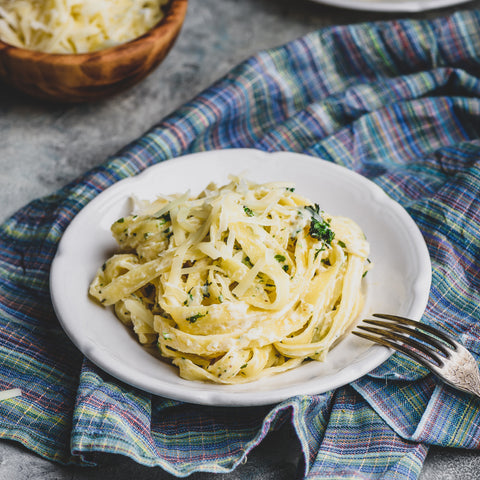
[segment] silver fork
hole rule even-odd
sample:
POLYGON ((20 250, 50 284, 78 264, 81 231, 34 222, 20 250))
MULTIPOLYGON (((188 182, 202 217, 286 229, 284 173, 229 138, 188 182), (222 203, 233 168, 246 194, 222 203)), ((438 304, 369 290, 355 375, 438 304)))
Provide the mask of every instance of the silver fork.
POLYGON ((373 314, 373 316, 383 320, 377 320, 367 319, 358 325, 352 333, 363 338, 399 351, 423 365, 442 380, 455 388, 480 397, 480 373, 475 359, 467 349, 448 335, 428 325, 400 316, 384 314, 373 314))

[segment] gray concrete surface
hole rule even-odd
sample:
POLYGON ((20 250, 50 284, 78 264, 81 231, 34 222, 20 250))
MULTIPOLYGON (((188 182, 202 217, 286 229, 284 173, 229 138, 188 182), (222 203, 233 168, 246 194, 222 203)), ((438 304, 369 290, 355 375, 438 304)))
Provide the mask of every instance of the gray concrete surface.
MULTIPOLYGON (((480 8, 480 0, 473 1, 460 6, 416 14, 361 12, 333 8, 305 0, 190 0, 189 10, 182 34, 166 61, 148 78, 128 91, 102 102, 73 106, 48 104, 28 98, 1 84, 0 92, 0 221, 34 198, 50 193, 89 168, 99 163, 220 77, 232 67, 258 50, 279 45, 313 30, 330 25, 399 18, 432 18, 468 8, 480 8)), ((114 478, 120 480, 135 478, 164 480, 174 478, 160 469, 149 469, 124 458, 102 457, 96 469, 63 467, 43 459, 12 442, 0 442, 0 480, 63 479, 77 480, 114 478)), ((247 462, 230 474, 195 474, 188 478, 195 480, 294 479, 301 456, 291 432, 285 430, 269 438, 251 453, 247 462)), ((421 475, 422 480, 454 479, 459 480, 480 478, 480 453, 432 447, 421 475)))

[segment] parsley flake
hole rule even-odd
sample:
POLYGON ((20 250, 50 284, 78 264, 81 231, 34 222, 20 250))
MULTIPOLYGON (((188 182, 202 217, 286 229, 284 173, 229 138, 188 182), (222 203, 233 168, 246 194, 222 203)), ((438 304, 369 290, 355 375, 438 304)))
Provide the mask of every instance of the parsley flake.
POLYGON ((186 318, 187 321, 191 323, 195 323, 199 318, 206 316, 206 312, 205 314, 199 313, 196 314, 186 318))
POLYGON ((321 240, 328 245, 330 245, 336 234, 331 229, 328 221, 324 220, 321 215, 320 209, 318 203, 313 206, 308 206, 304 207, 311 213, 311 219, 309 231, 309 235, 317 240, 321 240))
POLYGON ((243 263, 250 268, 254 267, 253 266, 253 265, 249 257, 247 256, 242 260, 242 264, 243 263))
POLYGON ((254 212, 248 207, 247 206, 243 206, 244 212, 245 212, 247 216, 251 217, 254 216, 254 212))

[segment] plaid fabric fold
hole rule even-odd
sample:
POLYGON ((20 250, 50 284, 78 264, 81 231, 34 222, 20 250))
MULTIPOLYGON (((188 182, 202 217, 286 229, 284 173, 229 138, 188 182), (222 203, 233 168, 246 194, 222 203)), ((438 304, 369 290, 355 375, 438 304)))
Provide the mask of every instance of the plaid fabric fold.
POLYGON ((436 382, 424 369, 398 354, 355 383, 326 394, 291 398, 280 404, 254 408, 217 408, 191 405, 146 394, 111 377, 86 360, 66 338, 53 312, 48 285, 50 265, 63 231, 81 208, 105 188, 158 162, 187 153, 211 149, 241 147, 302 152, 346 166, 370 178, 408 210, 425 237, 432 260, 433 284, 423 322, 436 324, 459 337, 478 359, 480 352, 480 43, 480 12, 472 11, 429 21, 397 21, 328 28, 310 34, 281 47, 258 53, 113 157, 49 197, 32 202, 0 226, 0 389, 19 387, 24 395, 0 403, 0 437, 17 441, 44 457, 64 463, 92 464, 95 454, 110 452, 126 455, 145 465, 159 466, 180 477, 196 471, 229 472, 270 432, 288 422, 292 424, 304 453, 305 479, 339 478, 418 478, 429 444, 477 449, 480 442, 480 401, 436 382))

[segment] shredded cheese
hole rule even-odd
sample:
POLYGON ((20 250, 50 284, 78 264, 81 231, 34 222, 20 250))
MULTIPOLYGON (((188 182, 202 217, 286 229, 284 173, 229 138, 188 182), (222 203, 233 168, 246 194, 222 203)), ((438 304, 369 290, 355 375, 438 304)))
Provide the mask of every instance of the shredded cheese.
POLYGON ((92 52, 130 41, 144 34, 164 17, 162 9, 169 0, 0 0, 0 39, 11 45, 38 51, 63 54, 92 52))

